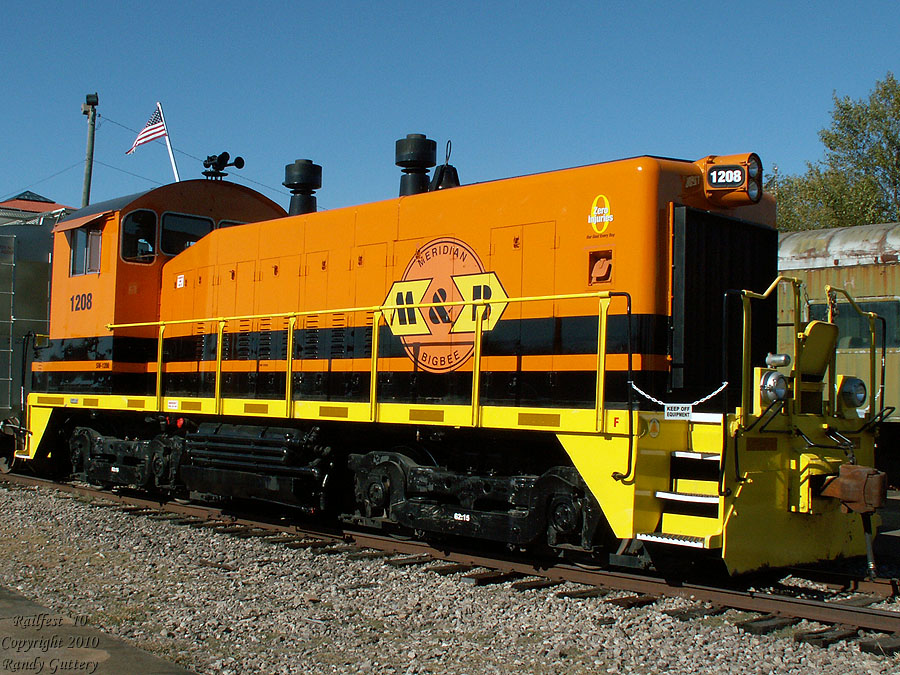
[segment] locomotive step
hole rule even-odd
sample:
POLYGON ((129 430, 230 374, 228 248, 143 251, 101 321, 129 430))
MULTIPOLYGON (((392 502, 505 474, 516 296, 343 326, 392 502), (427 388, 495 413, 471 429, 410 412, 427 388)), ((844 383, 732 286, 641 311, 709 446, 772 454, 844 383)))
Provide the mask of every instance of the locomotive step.
POLYGON ((718 462, 721 457, 721 453, 686 451, 676 451, 671 453, 673 458, 694 460, 711 461, 718 462))
POLYGON ((660 532, 653 532, 651 533, 638 533, 635 539, 642 541, 702 549, 709 549, 721 547, 721 539, 720 535, 708 537, 704 537, 664 533, 660 532))
POLYGON ((702 504, 719 504, 719 496, 706 494, 666 491, 656 491, 655 496, 660 499, 674 501, 702 504))

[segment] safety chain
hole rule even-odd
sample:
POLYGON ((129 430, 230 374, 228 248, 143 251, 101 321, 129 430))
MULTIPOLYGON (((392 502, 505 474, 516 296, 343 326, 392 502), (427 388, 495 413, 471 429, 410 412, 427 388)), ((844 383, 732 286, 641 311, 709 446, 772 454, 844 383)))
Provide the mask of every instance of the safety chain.
MULTIPOLYGON (((690 404, 692 407, 704 403, 722 392, 728 385, 728 381, 723 381, 719 388, 706 396, 690 404)), ((657 399, 643 391, 633 382, 631 382, 631 386, 636 392, 652 402, 660 406, 664 407, 668 404, 658 399, 657 399)))

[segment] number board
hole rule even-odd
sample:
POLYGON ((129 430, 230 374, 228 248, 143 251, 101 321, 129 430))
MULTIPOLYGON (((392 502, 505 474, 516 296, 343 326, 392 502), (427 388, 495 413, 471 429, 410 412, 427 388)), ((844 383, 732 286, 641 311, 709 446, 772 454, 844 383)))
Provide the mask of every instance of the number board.
POLYGON ((717 166, 709 170, 707 176, 708 185, 713 188, 732 187, 738 187, 744 184, 745 178, 745 169, 740 166, 737 165, 733 166, 717 166))

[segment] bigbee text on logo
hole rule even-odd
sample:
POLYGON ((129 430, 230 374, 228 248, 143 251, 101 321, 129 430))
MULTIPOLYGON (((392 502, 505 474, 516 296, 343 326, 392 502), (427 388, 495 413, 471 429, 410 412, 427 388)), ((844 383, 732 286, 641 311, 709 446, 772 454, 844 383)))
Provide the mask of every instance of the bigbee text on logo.
POLYGON ((462 366, 473 354, 476 325, 480 312, 483 331, 490 331, 496 326, 506 306, 507 295, 495 273, 486 271, 475 251, 463 241, 450 237, 442 237, 429 242, 418 249, 406 268, 401 279, 392 285, 383 305, 393 308, 386 311, 386 320, 393 334, 399 336, 407 354, 421 369, 437 373, 453 371, 462 366), (490 305, 456 305, 448 303, 485 301, 492 300, 490 305), (416 307, 423 303, 436 303, 429 307, 416 307))

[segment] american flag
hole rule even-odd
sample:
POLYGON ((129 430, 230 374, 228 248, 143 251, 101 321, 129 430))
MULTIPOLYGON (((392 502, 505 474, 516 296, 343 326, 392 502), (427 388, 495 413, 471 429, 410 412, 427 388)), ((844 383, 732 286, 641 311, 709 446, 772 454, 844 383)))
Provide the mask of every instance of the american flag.
POLYGON ((161 112, 159 102, 156 109, 148 121, 143 129, 138 135, 129 151, 125 154, 132 154, 138 146, 163 137, 167 136, 167 130, 161 112))

